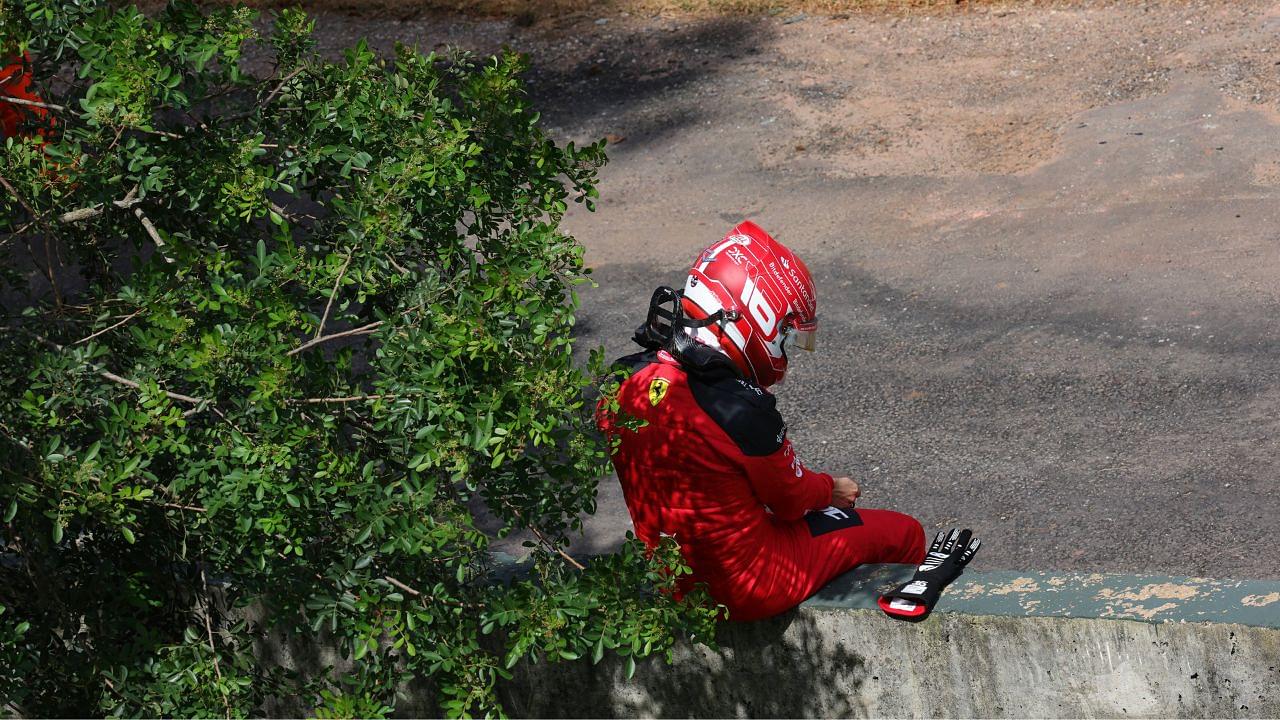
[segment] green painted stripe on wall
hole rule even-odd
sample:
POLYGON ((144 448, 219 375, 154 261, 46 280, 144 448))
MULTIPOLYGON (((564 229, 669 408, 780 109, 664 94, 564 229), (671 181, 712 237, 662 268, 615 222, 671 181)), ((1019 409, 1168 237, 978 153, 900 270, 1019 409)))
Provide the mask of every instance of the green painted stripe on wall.
MULTIPOLYGON (((1280 627, 1280 581, 1224 580, 1177 576, 994 571, 990 572, 968 571, 947 589, 934 612, 1027 617, 1066 617, 1124 619, 1154 622, 1217 622, 1276 628, 1280 627)), ((914 565, 866 565, 842 575, 803 604, 813 608, 876 608, 875 599, 885 591, 908 580, 913 575, 914 565)))

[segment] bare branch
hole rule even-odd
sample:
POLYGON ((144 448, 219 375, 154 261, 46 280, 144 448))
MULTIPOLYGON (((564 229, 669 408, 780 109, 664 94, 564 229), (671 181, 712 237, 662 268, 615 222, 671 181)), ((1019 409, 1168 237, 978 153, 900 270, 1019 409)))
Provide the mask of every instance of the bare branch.
POLYGON ((322 335, 324 327, 330 312, 332 304, 337 294, 341 282, 345 274, 354 255, 354 252, 349 252, 335 280, 334 285, 325 307, 314 337, 318 338, 322 335))
POLYGON ((65 106, 49 103, 30 100, 0 94, 0 101, 18 105, 35 107, 48 110, 57 111, 64 111, 68 109, 65 106))
POLYGON ((264 107, 269 104, 282 91, 286 84, 304 71, 305 67, 299 67, 284 77, 279 83, 259 104, 260 107, 264 107))
POLYGON ((415 597, 420 597, 422 593, 399 580, 391 576, 385 576, 382 578, 397 588, 415 597))
POLYGON ((29 204, 23 196, 10 184, 6 178, 0 175, 0 184, 32 217, 36 222, 42 222, 42 215, 36 212, 29 204))
POLYGON ((367 400, 388 399, 398 397, 397 395, 389 394, 374 394, 372 395, 362 395, 331 397, 302 398, 291 400, 288 402, 299 404, 312 404, 343 403, 358 402, 367 400))
POLYGON ((352 336, 368 334, 375 331, 384 324, 384 321, 375 321, 375 322, 353 329, 315 338, 287 352, 285 356, 293 356, 305 351, 317 345, 333 340, 352 336))
MULTIPOLYGON (((73 223, 97 217, 103 213, 103 207, 100 203, 90 207, 69 211, 57 217, 60 223, 73 223)), ((135 196, 140 187, 136 186, 121 200, 112 201, 112 205, 121 209, 128 209, 142 201, 135 196)))
POLYGON ((223 701, 227 720, 232 717, 231 707, 225 690, 222 686, 223 681, 218 654, 214 641, 210 617, 212 613, 208 585, 204 568, 202 563, 200 567, 201 582, 204 589, 204 621, 206 629, 208 642, 212 657, 216 676, 218 681, 218 689, 223 701))
MULTIPOLYGON (((109 371, 104 370, 97 373, 101 377, 115 383, 137 390, 141 389, 140 383, 123 377, 109 371)), ((163 393, 171 399, 196 405, 206 402, 204 398, 195 397, 162 389, 163 393)), ((37 339, 59 351, 64 351, 65 347, 38 334, 34 334, 37 339)), ((188 415, 194 411, 189 411, 183 415, 188 415)))
POLYGON ((54 240, 52 233, 46 232, 43 237, 43 241, 45 253, 45 265, 47 278, 51 285, 55 296, 55 302, 57 306, 61 307, 63 303, 59 286, 56 280, 56 274, 53 268, 53 255, 52 244, 54 240))
POLYGON ((399 264, 392 256, 388 255, 387 258, 389 264, 403 275, 407 275, 410 274, 410 271, 399 264))
MULTIPOLYGON (((115 383, 138 390, 142 389, 140 384, 134 381, 104 370, 97 373, 103 378, 115 383)), ((192 404, 199 404, 205 402, 204 398, 195 397, 162 389, 162 392, 171 399, 192 404)))
POLYGON ((268 201, 270 209, 276 214, 288 221, 293 222, 297 222, 295 218, 283 207, 271 201, 268 201))
POLYGON ((28 230, 33 225, 37 224, 37 220, 31 220, 20 227, 7 233, 6 236, 0 245, 6 244, 14 237, 20 236, 28 230))
POLYGON ((585 566, 562 550, 559 546, 550 542, 536 526, 526 523, 526 527, 533 533, 540 543, 552 550, 577 569, 581 571, 586 569, 585 566))
POLYGON ((131 126, 127 129, 146 134, 154 135, 174 139, 184 139, 184 136, 182 135, 167 131, 151 129, 133 126, 131 126))
MULTIPOLYGON (((169 502, 161 503, 148 503, 161 507, 176 509, 187 510, 202 513, 207 513, 207 509, 203 507, 169 502)), ((62 488, 61 492, 68 495, 79 498, 85 498, 86 496, 78 492, 66 488, 62 488)))
POLYGON ((559 555, 574 567, 581 571, 587 569, 581 563, 569 555, 556 544, 552 542, 543 534, 541 530, 530 522, 526 521, 518 509, 505 499, 501 499, 500 502, 509 509, 522 524, 533 533, 539 542, 544 546, 559 555))
POLYGON ((119 327, 126 323, 143 312, 141 308, 110 326, 74 342, 73 345, 84 343, 119 327))
POLYGON ((90 207, 77 209, 64 213, 58 217, 59 222, 66 223, 73 223, 99 216, 103 213, 102 205, 98 204, 90 207))
POLYGON ((434 596, 425 594, 413 588, 392 576, 384 575, 382 579, 404 592, 416 598, 420 598, 424 601, 439 603, 452 607, 463 608, 472 608, 473 606, 458 601, 441 599, 434 596))
POLYGON ((165 249, 166 245, 153 224, 140 208, 134 208, 134 214, 138 218, 149 235, 157 247, 157 249, 166 263, 174 263, 173 259, 168 256, 165 249))

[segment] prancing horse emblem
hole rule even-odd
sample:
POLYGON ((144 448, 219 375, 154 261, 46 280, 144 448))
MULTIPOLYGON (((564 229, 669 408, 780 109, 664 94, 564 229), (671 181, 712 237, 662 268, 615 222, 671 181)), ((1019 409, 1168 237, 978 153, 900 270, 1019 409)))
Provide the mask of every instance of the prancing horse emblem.
POLYGON ((652 406, 657 406, 665 397, 669 388, 670 382, 664 378, 655 378, 651 383, 649 387, 649 399, 652 406))

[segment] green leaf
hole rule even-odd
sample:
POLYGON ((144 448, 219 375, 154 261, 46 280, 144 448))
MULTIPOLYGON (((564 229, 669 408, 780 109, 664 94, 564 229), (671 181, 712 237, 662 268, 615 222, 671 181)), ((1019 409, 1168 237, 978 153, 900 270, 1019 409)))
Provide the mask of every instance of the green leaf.
POLYGON ((18 502, 16 497, 9 504, 3 518, 3 523, 8 523, 12 521, 16 515, 18 510, 18 502))

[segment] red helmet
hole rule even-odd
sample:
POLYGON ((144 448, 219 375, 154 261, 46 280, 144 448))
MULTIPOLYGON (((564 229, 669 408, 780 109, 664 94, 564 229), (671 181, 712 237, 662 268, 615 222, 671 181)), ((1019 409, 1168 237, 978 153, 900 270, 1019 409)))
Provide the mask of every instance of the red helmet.
POLYGON ((745 373, 765 388, 781 381, 787 369, 787 346, 793 345, 810 351, 814 350, 816 326, 816 291, 809 270, 794 253, 752 222, 745 221, 735 227, 719 242, 703 251, 691 269, 683 293, 683 313, 692 320, 703 321, 718 313, 722 314, 720 321, 695 330, 698 341, 720 348, 745 373))

